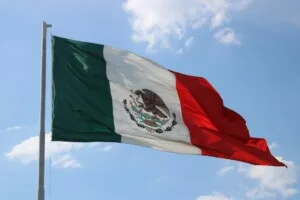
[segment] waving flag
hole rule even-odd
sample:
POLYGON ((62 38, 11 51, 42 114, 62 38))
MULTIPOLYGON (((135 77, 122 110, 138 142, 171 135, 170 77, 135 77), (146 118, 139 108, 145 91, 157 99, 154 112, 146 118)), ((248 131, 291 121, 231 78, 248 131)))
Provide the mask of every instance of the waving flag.
POLYGON ((165 69, 158 64, 152 61, 129 52, 103 45, 77 41, 54 36, 52 40, 53 62, 53 102, 52 141, 81 142, 114 142, 138 145, 153 148, 164 151, 188 154, 196 154, 240 161, 258 165, 285 166, 271 155, 265 139, 250 137, 245 121, 239 114, 224 106, 221 97, 209 82, 204 78, 186 75, 165 69))

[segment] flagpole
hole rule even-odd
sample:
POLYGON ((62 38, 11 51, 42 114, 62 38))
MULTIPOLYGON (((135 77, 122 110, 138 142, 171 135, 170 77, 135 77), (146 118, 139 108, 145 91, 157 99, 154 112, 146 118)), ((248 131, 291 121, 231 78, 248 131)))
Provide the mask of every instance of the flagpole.
POLYGON ((41 57, 41 86, 40 90, 41 94, 40 99, 40 128, 39 147, 39 151, 38 180, 38 200, 44 200, 45 198, 44 178, 45 166, 45 107, 46 85, 46 48, 47 28, 53 27, 50 25, 52 24, 46 24, 48 23, 44 22, 42 24, 42 47, 41 52, 42 50, 41 57))

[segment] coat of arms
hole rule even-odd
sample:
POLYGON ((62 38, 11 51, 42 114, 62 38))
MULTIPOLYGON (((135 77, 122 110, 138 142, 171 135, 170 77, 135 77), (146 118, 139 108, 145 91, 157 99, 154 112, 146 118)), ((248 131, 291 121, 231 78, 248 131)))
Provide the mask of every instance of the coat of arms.
POLYGON ((176 124, 176 117, 175 113, 171 113, 169 109, 161 98, 157 94, 152 91, 148 89, 143 89, 134 91, 132 89, 129 98, 123 100, 123 102, 125 109, 128 113, 130 117, 138 126, 142 128, 146 128, 147 131, 151 132, 162 133, 166 131, 171 131, 176 124))

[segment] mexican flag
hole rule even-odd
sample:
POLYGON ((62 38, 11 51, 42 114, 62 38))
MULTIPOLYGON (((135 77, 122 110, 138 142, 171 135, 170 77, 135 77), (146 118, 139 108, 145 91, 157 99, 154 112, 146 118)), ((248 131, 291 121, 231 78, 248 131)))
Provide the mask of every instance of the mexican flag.
POLYGON ((265 139, 250 137, 245 120, 237 113, 225 107, 219 94, 205 78, 190 76, 168 70, 150 60, 126 51, 99 44, 78 41, 52 36, 52 53, 53 63, 52 74, 53 78, 52 93, 53 97, 52 108, 52 140, 70 142, 111 142, 124 143, 143 146, 165 151, 186 154, 196 154, 240 161, 258 165, 285 166, 271 155, 265 139))

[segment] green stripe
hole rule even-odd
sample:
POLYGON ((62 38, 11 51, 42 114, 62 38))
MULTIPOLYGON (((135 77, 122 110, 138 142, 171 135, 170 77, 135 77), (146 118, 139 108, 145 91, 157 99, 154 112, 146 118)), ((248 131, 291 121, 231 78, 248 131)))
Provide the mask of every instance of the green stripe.
POLYGON ((53 80, 52 85, 52 141, 59 141, 90 142, 94 141, 121 142, 121 136, 115 133, 112 99, 110 92, 110 86, 106 74, 106 63, 103 56, 104 45, 96 44, 71 40, 55 36, 52 36, 52 76, 53 80))

